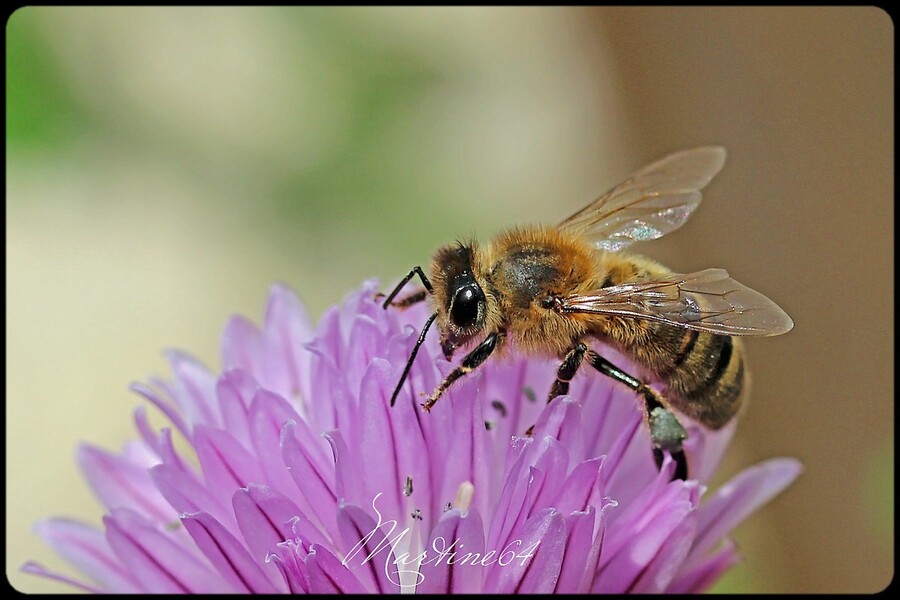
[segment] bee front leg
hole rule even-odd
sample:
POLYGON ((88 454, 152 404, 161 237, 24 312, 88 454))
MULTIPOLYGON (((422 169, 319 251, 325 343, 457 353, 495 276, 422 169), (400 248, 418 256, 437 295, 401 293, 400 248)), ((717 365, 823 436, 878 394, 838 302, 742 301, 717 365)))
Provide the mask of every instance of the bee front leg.
POLYGON ((470 372, 482 364, 493 352, 502 338, 502 332, 494 332, 489 335, 463 359, 461 365, 448 374, 444 380, 427 401, 421 405, 424 412, 429 412, 431 408, 445 391, 457 380, 470 372))
MULTIPOLYGON (((386 309, 390 306, 394 306, 400 308, 404 308, 421 301, 425 299, 428 294, 433 294, 433 287, 429 280, 420 266, 416 266, 403 278, 395 288, 387 297, 383 304, 383 308, 386 309), (394 299, 414 275, 418 275, 425 289, 417 292, 401 300, 394 302, 394 299)), ((378 293, 375 297, 379 299, 385 295, 378 293)))
POLYGON ((624 384, 645 398, 645 406, 653 447, 653 452, 657 467, 661 467, 664 457, 663 452, 669 452, 676 463, 676 468, 672 479, 687 479, 688 474, 687 463, 682 447, 682 443, 687 437, 687 432, 678 420, 674 413, 663 405, 661 396, 654 390, 639 380, 623 371, 595 352, 590 351, 589 358, 591 365, 600 372, 624 384))

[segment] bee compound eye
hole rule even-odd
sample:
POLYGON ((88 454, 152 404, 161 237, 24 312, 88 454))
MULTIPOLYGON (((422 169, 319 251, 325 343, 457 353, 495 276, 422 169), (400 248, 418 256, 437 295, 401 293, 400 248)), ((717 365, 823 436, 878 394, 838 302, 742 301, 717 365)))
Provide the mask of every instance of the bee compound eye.
POLYGON ((470 285, 458 289, 454 296, 451 306, 450 316, 453 323, 460 327, 466 327, 474 325, 478 318, 478 304, 485 299, 479 287, 470 285))

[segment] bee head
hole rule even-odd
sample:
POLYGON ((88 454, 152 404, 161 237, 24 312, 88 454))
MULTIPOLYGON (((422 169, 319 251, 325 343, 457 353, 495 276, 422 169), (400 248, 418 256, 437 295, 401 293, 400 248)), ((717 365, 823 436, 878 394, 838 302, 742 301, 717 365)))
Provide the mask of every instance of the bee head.
POLYGON ((441 344, 444 355, 449 361, 455 349, 467 342, 483 329, 486 311, 486 300, 485 295, 473 272, 474 246, 461 244, 443 247, 435 253, 432 265, 432 272, 435 291, 436 309, 438 313, 438 324, 441 330, 441 344))

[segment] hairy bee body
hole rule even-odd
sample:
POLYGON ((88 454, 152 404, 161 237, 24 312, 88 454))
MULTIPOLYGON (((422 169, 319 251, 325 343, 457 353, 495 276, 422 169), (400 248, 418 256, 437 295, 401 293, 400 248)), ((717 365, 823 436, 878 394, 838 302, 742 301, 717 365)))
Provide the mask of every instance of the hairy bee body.
POLYGON ((427 413, 450 386, 492 357, 510 350, 562 359, 547 400, 568 393, 570 382, 583 363, 627 386, 642 398, 658 467, 666 451, 677 461, 676 477, 687 477, 687 461, 681 445, 687 434, 670 407, 712 429, 722 428, 738 411, 747 387, 743 347, 737 336, 767 336, 784 334, 794 326, 789 316, 770 299, 732 279, 724 269, 709 269, 683 275, 649 259, 620 252, 631 244, 656 239, 682 226, 701 202, 700 190, 722 169, 726 152, 720 147, 704 147, 673 154, 645 167, 557 225, 509 229, 481 247, 474 241, 440 247, 432 258, 429 277, 417 265, 384 300, 384 307, 403 307, 429 298, 433 309, 413 349, 390 401, 393 406, 431 324, 438 324, 443 354, 449 361, 457 348, 474 346, 421 406, 427 413), (640 379, 616 366, 588 345, 592 340, 615 349, 632 360, 640 379), (394 298, 414 275, 420 276, 424 289, 394 303, 394 298), (663 383, 663 394, 646 384, 663 383))
POLYGON ((610 253, 595 249, 579 237, 551 228, 516 228, 501 234, 481 249, 473 242, 439 248, 433 257, 430 272, 435 292, 431 298, 438 315, 440 329, 450 335, 454 345, 466 345, 466 331, 457 331, 443 307, 449 306, 456 275, 469 269, 486 295, 484 322, 486 329, 505 331, 513 348, 518 352, 563 358, 579 340, 587 336, 614 348, 632 359, 645 379, 661 383, 666 387, 665 398, 681 412, 715 430, 727 423, 740 407, 745 375, 742 345, 737 338, 685 329, 651 321, 611 315, 560 312, 553 300, 622 284, 642 281, 670 274, 670 270, 656 262, 641 256, 610 253))

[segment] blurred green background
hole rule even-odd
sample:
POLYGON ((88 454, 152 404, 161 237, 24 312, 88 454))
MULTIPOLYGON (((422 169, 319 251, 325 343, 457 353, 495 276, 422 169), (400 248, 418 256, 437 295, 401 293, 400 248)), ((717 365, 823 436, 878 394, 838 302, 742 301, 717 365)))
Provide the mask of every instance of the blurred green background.
POLYGON ((807 470, 793 487, 736 532, 745 561, 714 588, 719 591, 874 592, 893 578, 893 24, 876 8, 527 8, 403 9, 215 8, 25 8, 7 22, 7 577, 18 590, 57 592, 67 587, 18 573, 30 558, 63 572, 74 572, 30 532, 34 520, 62 514, 99 524, 100 509, 74 465, 74 445, 84 439, 114 450, 133 437, 131 410, 140 402, 125 386, 152 373, 168 374, 160 349, 177 345, 218 369, 218 337, 230 313, 261 319, 268 285, 281 279, 298 291, 316 316, 366 278, 396 279, 416 264, 425 264, 436 245, 472 233, 484 238, 513 223, 557 222, 648 161, 675 150, 716 142, 729 148, 727 167, 708 189, 704 206, 681 231, 640 250, 682 272, 718 265, 779 302, 797 322, 790 335, 748 343, 754 395, 723 469, 722 478, 763 457, 799 456, 807 470))

